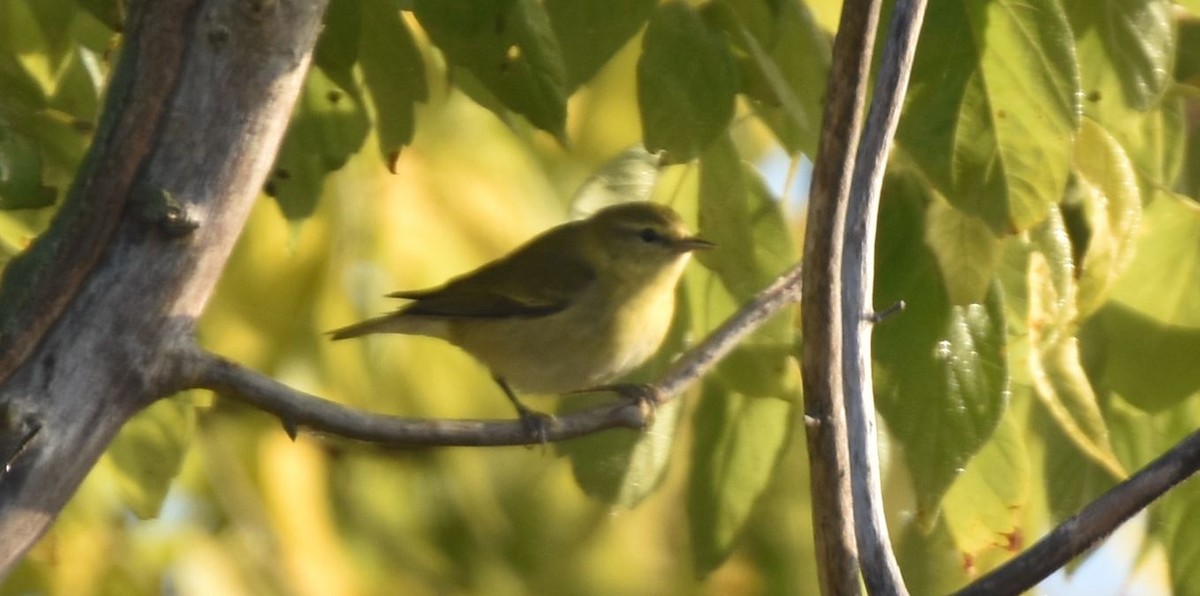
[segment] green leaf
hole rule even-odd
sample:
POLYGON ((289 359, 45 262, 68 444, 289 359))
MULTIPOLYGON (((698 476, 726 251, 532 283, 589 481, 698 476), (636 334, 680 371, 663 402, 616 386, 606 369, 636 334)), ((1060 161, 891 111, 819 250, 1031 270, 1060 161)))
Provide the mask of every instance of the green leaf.
POLYGON ((1063 4, 1078 37, 1095 36, 1112 62, 1113 72, 1117 77, 1126 102, 1137 110, 1147 110, 1158 101, 1169 83, 1174 52, 1174 23, 1171 0, 1064 0, 1063 4))
POLYGON ((934 200, 930 203, 926 217, 925 240, 932 250, 946 285, 946 290, 951 304, 964 305, 983 301, 994 279, 1003 251, 1003 244, 981 219, 954 208, 934 191, 934 200))
POLYGON ((386 164, 393 173, 400 149, 412 141, 415 130, 414 103, 427 101, 429 93, 423 59, 411 32, 393 2, 369 1, 364 5, 365 17, 362 21, 359 56, 366 88, 374 107, 375 123, 380 151, 386 164))
POLYGON ((1157 412, 1172 407, 1200 391, 1200 372, 1195 365, 1195 355, 1200 353, 1200 329, 1169 325, 1117 303, 1109 303, 1088 320, 1080 335, 1084 342, 1086 361, 1097 361, 1087 370, 1100 386, 1118 392, 1133 405, 1147 412, 1157 412))
POLYGON ((643 51, 637 66, 638 103, 641 115, 644 144, 650 152, 664 151, 663 164, 684 163, 696 157, 723 134, 733 116, 737 89, 736 65, 724 36, 708 26, 696 11, 684 2, 673 0, 659 6, 651 18, 643 42, 643 51))
POLYGON ((1179 197, 1161 196, 1146 208, 1137 241, 1136 252, 1130 265, 1113 287, 1112 299, 1124 306, 1161 323, 1193 329, 1200 329, 1200 287, 1195 282, 1200 276, 1200 205, 1179 197))
POLYGON ((1044 447, 1043 480, 1044 490, 1051 516, 1054 521, 1061 521, 1074 514, 1116 483, 1112 473, 1092 458, 1080 451, 1077 443, 1062 432, 1062 427, 1053 417, 1045 416, 1045 410, 1032 409, 1029 426, 1036 430, 1044 447))
POLYGON ((798 2, 769 3, 758 0, 723 0, 706 5, 706 14, 724 28, 736 50, 740 88, 761 120, 768 126, 790 153, 803 152, 811 156, 815 155, 831 51, 828 39, 816 24, 806 5, 798 2))
POLYGON ((720 565, 733 549, 754 507, 771 481, 793 425, 793 409, 789 402, 771 398, 751 397, 721 388, 718 380, 705 383, 705 390, 695 416, 696 436, 692 454, 692 470, 688 491, 687 509, 697 575, 702 577, 720 565))
POLYGON ((5 126, 5 122, 0 118, 0 209, 4 210, 38 208, 52 205, 57 194, 55 189, 42 185, 42 157, 39 147, 30 139, 5 126))
POLYGON ((1032 474, 1023 435, 1012 415, 1004 417, 993 435, 949 488, 942 503, 946 528, 953 537, 957 550, 970 554, 976 561, 986 554, 1008 555, 1009 541, 1003 538, 1025 534, 1022 523, 1030 495, 1032 474))
POLYGON ((1079 121, 1079 78, 1068 24, 1059 3, 998 0, 987 2, 961 2, 957 0, 934 0, 929 6, 898 138, 936 187, 954 206, 982 219, 997 235, 1027 229, 1043 219, 1049 207, 1061 198, 1068 177, 1073 135, 1079 121))
POLYGON ((1175 41, 1170 29, 1173 25, 1168 14, 1166 23, 1162 22, 1165 3, 1161 0, 1070 0, 1064 4, 1075 38, 1075 49, 1079 65, 1084 114, 1094 119, 1124 147, 1142 181, 1142 192, 1148 199, 1157 189, 1171 187, 1182 156, 1183 130, 1179 99, 1163 93, 1162 83, 1155 82, 1169 76, 1175 41))
POLYGON ((54 94, 50 100, 50 107, 73 116, 78 126, 85 126, 89 129, 94 128, 100 109, 100 97, 105 81, 105 74, 101 65, 101 58, 89 50, 80 47, 75 49, 68 58, 54 94))
POLYGON ((765 287, 795 261, 795 246, 780 204, 771 194, 756 169, 742 162, 731 140, 725 135, 712 144, 701 156, 700 166, 699 213, 699 235, 717 244, 718 248, 700 253, 696 256, 705 266, 715 272, 735 299, 743 302, 765 287))
POLYGON ((1091 119, 1085 119, 1078 138, 1075 151, 1076 183, 1082 218, 1086 226, 1086 247, 1078 259, 1078 309, 1080 318, 1088 316, 1105 302, 1116 279, 1128 266, 1133 255, 1135 234, 1141 221, 1143 200, 1131 161, 1116 140, 1091 119))
POLYGON ((124 501, 139 518, 146 519, 156 517, 172 481, 179 472, 191 441, 195 426, 195 409, 188 394, 159 400, 132 418, 120 431, 107 451, 119 473, 118 488, 124 501))
POLYGON ((116 30, 121 27, 125 19, 126 8, 123 0, 74 0, 77 4, 92 15, 103 25, 110 30, 116 30))
POLYGON ((358 151, 365 139, 369 125, 365 111, 359 100, 339 86, 319 69, 312 69, 309 73, 276 161, 275 167, 266 185, 266 193, 275 198, 288 220, 306 219, 313 212, 327 174, 341 168, 353 153, 358 151))
POLYGON ((580 488, 591 497, 618 507, 628 509, 636 506, 660 486, 670 461, 671 449, 674 443, 683 401, 677 398, 656 409, 653 424, 643 432, 596 433, 556 445, 556 451, 570 459, 573 475, 580 488))
POLYGON ((336 0, 331 2, 325 16, 321 31, 314 49, 313 62, 327 76, 345 91, 357 93, 357 86, 353 74, 353 68, 358 59, 359 41, 362 18, 362 6, 386 4, 381 0, 336 0))
POLYGON ((1004 303, 999 285, 993 282, 982 303, 957 306, 950 305, 933 253, 924 240, 924 196, 927 191, 915 178, 892 175, 885 180, 877 249, 875 304, 892 304, 902 299, 909 305, 903 313, 875 328, 876 403, 893 436, 903 447, 904 458, 911 473, 917 501, 917 522, 927 529, 937 518, 939 504, 946 490, 993 433, 1006 407, 1009 382, 1006 349, 1004 303))
POLYGON ((561 48, 566 70, 566 90, 570 93, 591 79, 644 25, 657 4, 657 0, 608 0, 601 2, 590 0, 546 0, 544 4, 561 48))
MULTIPOLYGON (((1175 51, 1174 76, 1177 81, 1194 85, 1200 82, 1200 14, 1195 18, 1182 18, 1177 20, 1177 39, 1175 51)), ((1195 0, 1197 5, 1200 6, 1200 0, 1195 0)))
POLYGON ((524 116, 535 126, 552 134, 561 141, 565 134, 567 87, 562 53, 543 4, 536 0, 415 0, 414 9, 416 17, 431 39, 444 53, 448 62, 468 70, 509 109, 524 116))

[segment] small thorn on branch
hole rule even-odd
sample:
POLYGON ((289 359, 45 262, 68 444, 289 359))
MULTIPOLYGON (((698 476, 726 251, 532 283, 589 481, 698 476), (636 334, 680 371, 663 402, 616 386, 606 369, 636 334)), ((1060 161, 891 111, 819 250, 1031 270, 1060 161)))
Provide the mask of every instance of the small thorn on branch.
POLYGON ((876 311, 865 316, 866 320, 873 324, 878 324, 886 320, 903 311, 906 307, 906 301, 900 300, 882 311, 876 311))
POLYGON ((280 421, 288 437, 294 442, 296 441, 298 434, 298 427, 294 419, 287 417, 281 417, 280 421))

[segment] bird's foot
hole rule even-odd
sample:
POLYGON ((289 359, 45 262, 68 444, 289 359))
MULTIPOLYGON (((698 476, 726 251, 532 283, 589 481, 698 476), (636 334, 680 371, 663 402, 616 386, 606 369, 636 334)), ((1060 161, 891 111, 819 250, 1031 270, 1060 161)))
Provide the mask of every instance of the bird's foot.
POLYGON ((536 439, 538 443, 544 446, 549 442, 549 431, 554 422, 553 416, 522 407, 517 410, 519 418, 530 438, 536 439))

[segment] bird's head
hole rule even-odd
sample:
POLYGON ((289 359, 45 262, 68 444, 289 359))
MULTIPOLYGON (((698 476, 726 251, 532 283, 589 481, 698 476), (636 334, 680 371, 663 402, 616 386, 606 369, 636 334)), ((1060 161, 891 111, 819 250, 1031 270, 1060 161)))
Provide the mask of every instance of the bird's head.
POLYGON ((714 244, 691 234, 679 215, 669 207, 651 202, 629 202, 608 207, 599 211, 583 222, 598 246, 600 255, 610 265, 632 272, 653 273, 684 262, 691 251, 713 248, 714 244))

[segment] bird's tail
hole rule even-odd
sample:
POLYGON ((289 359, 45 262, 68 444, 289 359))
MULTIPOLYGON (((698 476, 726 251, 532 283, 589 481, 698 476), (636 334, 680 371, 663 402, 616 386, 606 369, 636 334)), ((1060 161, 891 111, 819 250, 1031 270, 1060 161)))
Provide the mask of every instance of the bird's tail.
POLYGON ((327 332, 333 341, 352 338, 375 333, 394 333, 414 335, 424 335, 434 337, 445 337, 447 326, 446 321, 434 318, 406 315, 402 313, 394 313, 376 317, 357 323, 327 332))
POLYGON ((374 333, 397 332, 401 332, 396 324, 396 317, 393 315, 383 315, 327 332, 331 339, 335 341, 357 337, 374 333))

